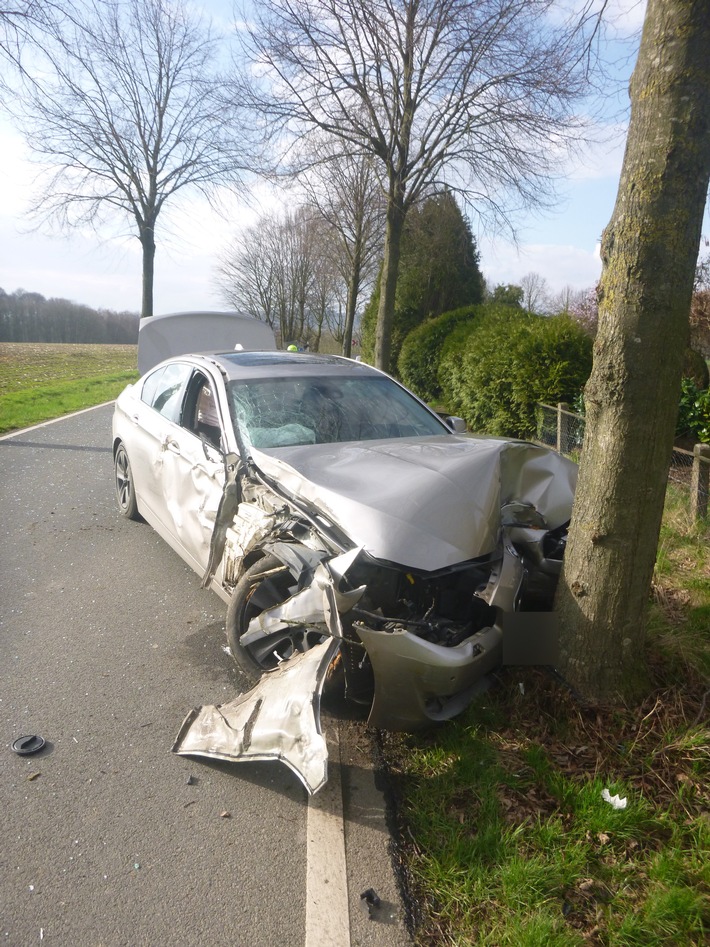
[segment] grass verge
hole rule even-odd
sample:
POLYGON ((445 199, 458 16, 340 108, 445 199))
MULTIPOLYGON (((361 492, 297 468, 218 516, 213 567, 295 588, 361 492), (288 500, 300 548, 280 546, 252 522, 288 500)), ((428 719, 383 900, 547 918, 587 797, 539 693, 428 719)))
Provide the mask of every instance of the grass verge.
POLYGON ((0 348, 0 433, 24 427, 114 399, 126 385, 137 378, 137 347, 126 345, 90 345, 1 343, 0 348))
POLYGON ((710 925, 710 691, 710 528, 690 523, 681 497, 671 489, 661 539, 649 620, 649 658, 657 690, 639 707, 602 711, 580 708, 560 683, 542 671, 505 669, 489 692, 456 721, 425 735, 380 734, 382 754, 391 778, 402 844, 400 858, 412 903, 419 907, 413 922, 416 944, 425 947, 480 945, 523 947, 601 945, 619 947, 676 947, 707 944, 710 925), (601 796, 604 789, 627 800, 626 809, 616 809, 601 796))

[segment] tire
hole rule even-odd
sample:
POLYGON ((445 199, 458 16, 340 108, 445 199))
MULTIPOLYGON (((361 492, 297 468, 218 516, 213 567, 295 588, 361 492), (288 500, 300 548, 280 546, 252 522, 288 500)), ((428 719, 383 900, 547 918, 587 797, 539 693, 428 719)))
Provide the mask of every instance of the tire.
POLYGON ((250 566, 236 586, 227 610, 226 627, 228 643, 235 661, 248 678, 255 682, 259 680, 265 670, 271 670, 298 652, 305 652, 323 640, 325 636, 314 630, 303 626, 291 626, 263 638, 247 648, 241 644, 241 639, 247 630, 252 619, 266 609, 283 602, 292 595, 295 581, 288 568, 273 555, 267 555, 250 566))
POLYGON ((141 518, 138 510, 131 466, 124 445, 120 443, 116 451, 114 464, 115 474, 116 497, 119 510, 124 516, 131 520, 137 520, 141 518))

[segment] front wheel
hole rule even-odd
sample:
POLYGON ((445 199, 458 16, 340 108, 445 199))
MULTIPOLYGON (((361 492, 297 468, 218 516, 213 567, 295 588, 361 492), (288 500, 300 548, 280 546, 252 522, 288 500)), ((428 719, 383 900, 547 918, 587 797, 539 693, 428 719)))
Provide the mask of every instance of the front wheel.
POLYGON ((125 447, 120 443, 115 455, 115 482, 117 502, 120 512, 130 520, 140 520, 137 504, 131 466, 125 447))
POLYGON ((259 638, 246 647, 240 641, 248 629, 251 620, 265 610, 285 601, 295 592, 295 581, 288 568, 273 555, 267 555, 251 566, 244 574, 236 586, 227 611, 226 626, 228 642, 234 659, 244 673, 253 681, 258 681, 264 671, 273 669, 297 653, 307 651, 325 639, 325 635, 307 626, 290 625, 259 638))

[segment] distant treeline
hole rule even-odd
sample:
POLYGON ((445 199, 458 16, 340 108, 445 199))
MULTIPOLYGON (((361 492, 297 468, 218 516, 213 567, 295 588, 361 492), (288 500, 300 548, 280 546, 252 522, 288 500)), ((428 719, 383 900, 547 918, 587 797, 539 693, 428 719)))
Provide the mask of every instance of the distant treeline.
POLYGON ((129 312, 119 312, 103 309, 98 310, 61 298, 46 298, 40 294, 19 289, 9 295, 0 287, 0 342, 77 343, 137 344, 138 336, 139 314, 129 312))

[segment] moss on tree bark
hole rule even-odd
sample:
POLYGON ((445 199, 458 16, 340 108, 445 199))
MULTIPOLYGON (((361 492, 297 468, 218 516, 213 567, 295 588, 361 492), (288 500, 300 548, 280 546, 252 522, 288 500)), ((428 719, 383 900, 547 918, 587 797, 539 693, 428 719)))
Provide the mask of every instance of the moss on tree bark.
POLYGON ((580 477, 564 569, 556 603, 562 630, 560 671, 584 696, 592 700, 633 699, 645 686, 644 642, 647 605, 655 559, 675 425, 693 281, 710 170, 710 4, 707 0, 649 0, 637 64, 631 82, 631 118, 620 184, 612 219, 603 235, 598 331, 592 373, 585 391, 587 423, 580 477))

